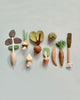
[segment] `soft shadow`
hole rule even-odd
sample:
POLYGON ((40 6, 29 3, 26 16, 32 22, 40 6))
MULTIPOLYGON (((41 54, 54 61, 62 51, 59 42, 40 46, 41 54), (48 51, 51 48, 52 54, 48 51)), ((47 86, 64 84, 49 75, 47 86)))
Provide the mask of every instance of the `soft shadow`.
MULTIPOLYGON (((11 53, 13 52, 10 52, 10 56, 9 54, 7 61, 11 69, 12 67, 14 70, 14 66, 16 65, 12 65, 11 60, 11 53)), ((15 62, 15 64, 16 64, 16 63, 15 62)))
POLYGON ((46 65, 43 61, 42 63, 42 67, 45 69, 47 69, 49 64, 48 65, 49 61, 46 65))
POLYGON ((24 67, 22 67, 22 70, 30 71, 31 70, 31 66, 29 67, 26 66, 27 62, 25 61, 24 65, 23 63, 24 67))
POLYGON ((29 39, 29 43, 35 46, 37 44, 34 42, 29 39))
POLYGON ((66 67, 67 70, 72 70, 72 68, 70 67, 66 67))
POLYGON ((57 45, 56 44, 56 40, 52 41, 51 41, 48 39, 47 43, 51 46, 57 45))

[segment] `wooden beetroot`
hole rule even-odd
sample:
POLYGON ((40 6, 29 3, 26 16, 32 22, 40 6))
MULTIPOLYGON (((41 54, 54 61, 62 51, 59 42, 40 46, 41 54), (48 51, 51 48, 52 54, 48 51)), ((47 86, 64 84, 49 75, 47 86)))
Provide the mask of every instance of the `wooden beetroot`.
POLYGON ((30 33, 30 40, 31 40, 37 44, 38 45, 34 46, 34 50, 38 55, 40 53, 42 49, 40 45, 40 42, 43 41, 44 37, 43 31, 36 31, 38 32, 33 31, 31 32, 30 33))
POLYGON ((19 46, 14 44, 22 43, 20 42, 23 41, 19 38, 14 38, 15 34, 15 30, 11 30, 9 34, 10 38, 5 41, 5 45, 8 45, 6 46, 11 45, 7 48, 12 51, 11 56, 11 61, 12 65, 14 65, 16 61, 16 55, 14 51, 14 50, 19 48, 19 46))

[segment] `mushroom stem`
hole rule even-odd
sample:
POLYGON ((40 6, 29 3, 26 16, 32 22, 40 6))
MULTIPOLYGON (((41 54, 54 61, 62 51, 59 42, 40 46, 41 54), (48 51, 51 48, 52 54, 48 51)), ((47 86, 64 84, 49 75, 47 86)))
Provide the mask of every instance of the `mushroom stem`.
POLYGON ((32 57, 29 53, 26 58, 27 63, 26 66, 29 67, 31 66, 32 57))
POLYGON ((27 63, 27 67, 30 67, 31 65, 31 61, 28 61, 27 63))

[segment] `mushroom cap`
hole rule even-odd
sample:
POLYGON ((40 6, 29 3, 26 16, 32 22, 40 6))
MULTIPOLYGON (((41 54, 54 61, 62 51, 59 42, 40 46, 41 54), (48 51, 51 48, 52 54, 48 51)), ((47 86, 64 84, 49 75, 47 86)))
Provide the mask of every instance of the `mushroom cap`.
POLYGON ((26 61, 32 61, 32 58, 31 54, 28 54, 26 58, 26 61))
POLYGON ((27 47, 28 46, 28 42, 26 40, 22 43, 22 47, 23 46, 27 47))

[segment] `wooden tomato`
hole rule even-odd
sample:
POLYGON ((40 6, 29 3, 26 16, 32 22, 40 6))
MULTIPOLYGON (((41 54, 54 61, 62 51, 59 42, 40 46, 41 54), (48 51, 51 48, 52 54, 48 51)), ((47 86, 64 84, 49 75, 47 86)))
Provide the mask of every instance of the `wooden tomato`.
POLYGON ((57 34, 54 32, 50 32, 48 36, 48 39, 52 41, 53 41, 57 38, 57 34))

